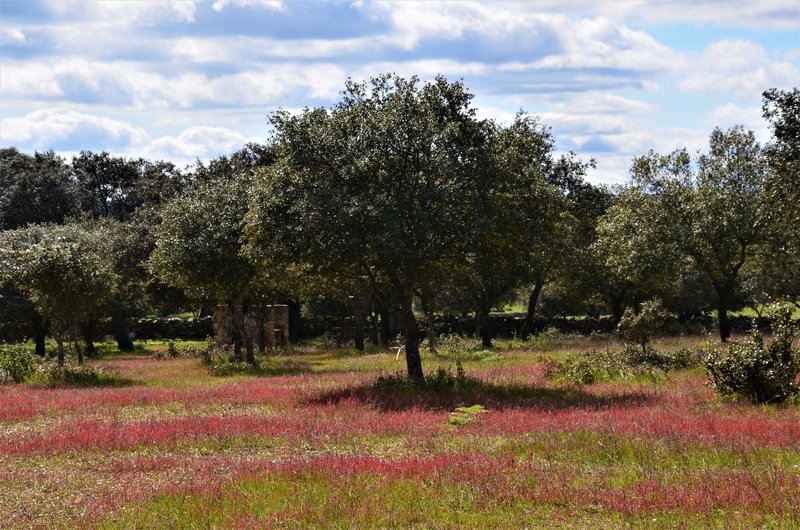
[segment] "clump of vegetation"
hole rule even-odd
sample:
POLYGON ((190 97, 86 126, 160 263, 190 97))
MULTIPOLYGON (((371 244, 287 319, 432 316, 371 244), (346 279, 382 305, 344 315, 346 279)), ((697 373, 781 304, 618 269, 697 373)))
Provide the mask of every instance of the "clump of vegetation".
POLYGON ((451 367, 440 368, 429 374, 421 381, 411 378, 401 372, 386 376, 379 376, 374 385, 376 389, 389 391, 413 388, 418 390, 434 392, 459 391, 470 389, 480 384, 480 380, 467 376, 460 362, 456 360, 456 370, 454 374, 451 367))
POLYGON ((457 407, 449 416, 448 423, 455 426, 459 425, 463 425, 477 421, 480 415, 489 411, 480 405, 474 405, 469 407, 457 407))
POLYGON ((55 363, 49 361, 39 365, 38 369, 29 376, 26 381, 38 386, 51 387, 106 387, 123 386, 129 384, 128 380, 120 377, 117 373, 107 370, 102 367, 85 365, 79 366, 59 366, 55 363))
POLYGON ((649 345, 650 339, 655 331, 662 327, 669 317, 669 313, 664 309, 659 299, 654 299, 642 303, 638 312, 630 307, 626 309, 618 325, 617 331, 624 340, 630 344, 637 344, 641 349, 641 359, 647 361, 655 355, 649 345))
POLYGON ((21 383, 28 379, 36 370, 38 359, 22 344, 12 344, 4 347, 0 348, 0 384, 11 383, 21 383))
POLYGON ((547 361, 546 377, 552 380, 558 380, 579 385, 589 385, 599 381, 642 376, 652 376, 665 373, 672 370, 683 369, 697 365, 700 361, 700 354, 691 348, 684 348, 674 352, 657 352, 649 348, 643 351, 636 345, 627 344, 620 349, 612 349, 585 351, 570 357, 563 361, 547 361))
POLYGON ((800 373, 800 351, 792 347, 793 341, 798 332, 797 325, 792 318, 793 307, 787 303, 778 303, 769 307, 766 312, 772 320, 773 338, 767 345, 763 336, 754 325, 750 341, 733 341, 722 347, 709 350, 706 355, 704 363, 714 388, 723 396, 731 396, 757 403, 784 402, 800 393, 800 387, 797 380, 800 373))
POLYGON ((502 360, 503 356, 499 353, 490 349, 483 348, 480 340, 470 337, 466 337, 456 334, 441 335, 437 340, 436 353, 438 357, 457 360, 458 362, 465 361, 491 361, 502 360))

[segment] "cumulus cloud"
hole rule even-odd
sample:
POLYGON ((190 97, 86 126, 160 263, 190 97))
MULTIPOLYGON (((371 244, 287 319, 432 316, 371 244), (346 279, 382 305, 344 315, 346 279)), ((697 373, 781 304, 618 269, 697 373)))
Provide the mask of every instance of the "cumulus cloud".
POLYGON ((3 118, 0 122, 0 139, 4 145, 18 145, 37 149, 74 150, 86 148, 98 149, 117 148, 126 148, 132 146, 141 146, 149 141, 149 136, 144 130, 119 120, 63 109, 47 109, 31 112, 21 117, 3 118))
POLYGON ((226 128, 207 126, 194 126, 182 131, 178 136, 166 136, 153 140, 144 151, 148 155, 158 158, 177 159, 193 159, 197 158, 204 159, 226 153, 231 153, 241 148, 247 142, 259 141, 258 138, 248 137, 226 128))
POLYGON ((764 90, 771 87, 780 87, 787 88, 800 85, 800 68, 788 61, 774 60, 761 45, 745 40, 723 40, 711 44, 690 63, 688 75, 681 81, 680 88, 686 91, 715 94, 730 94, 747 99, 759 98, 764 90))

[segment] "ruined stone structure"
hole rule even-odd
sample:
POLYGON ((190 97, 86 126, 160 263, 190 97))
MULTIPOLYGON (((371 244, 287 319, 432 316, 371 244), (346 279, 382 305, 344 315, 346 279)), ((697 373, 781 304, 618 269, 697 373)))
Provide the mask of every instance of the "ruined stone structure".
MULTIPOLYGON (((289 330, 289 309, 287 305, 273 305, 267 307, 264 312, 250 311, 244 311, 242 319, 242 337, 244 346, 257 345, 259 351, 282 347, 288 344, 289 330)), ((216 309, 213 315, 213 322, 214 340, 220 346, 233 344, 231 329, 233 325, 233 314, 229 307, 224 306, 216 309)))

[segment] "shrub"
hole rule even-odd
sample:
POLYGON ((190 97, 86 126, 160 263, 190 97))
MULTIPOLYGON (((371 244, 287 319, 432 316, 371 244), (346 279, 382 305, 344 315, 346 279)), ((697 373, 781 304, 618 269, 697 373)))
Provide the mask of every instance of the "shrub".
POLYGON ((60 367, 51 362, 41 364, 35 372, 30 376, 29 381, 37 385, 51 387, 67 386, 72 387, 88 387, 121 386, 131 382, 120 377, 114 372, 106 371, 103 367, 85 366, 68 366, 60 367))
POLYGON ((631 308, 627 308, 618 325, 617 331, 627 342, 637 344, 641 347, 643 356, 648 357, 647 346, 653 333, 662 326, 669 316, 669 315, 658 298, 642 303, 638 313, 631 308))
POLYGON ((792 307, 788 304, 776 304, 768 307, 768 313, 772 319, 773 339, 767 346, 763 337, 754 324, 750 342, 732 341, 727 345, 707 351, 704 362, 713 386, 721 395, 737 397, 756 403, 783 402, 798 394, 797 376, 800 371, 800 352, 791 346, 798 328, 792 318, 792 307))
POLYGON ((19 383, 23 382, 27 379, 35 372, 38 360, 23 344, 12 344, 0 349, 0 383, 19 383))

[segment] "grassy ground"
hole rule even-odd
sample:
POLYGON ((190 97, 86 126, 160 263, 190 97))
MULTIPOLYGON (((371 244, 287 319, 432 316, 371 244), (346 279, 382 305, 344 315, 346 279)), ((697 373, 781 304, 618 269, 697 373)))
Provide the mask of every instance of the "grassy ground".
MULTIPOLYGON (((405 369, 393 352, 308 348, 266 357, 259 376, 215 376, 196 358, 152 358, 167 347, 163 342, 141 343, 134 354, 120 354, 109 344, 95 363, 118 373, 125 385, 100 388, 38 388, 27 385, 0 386, 0 519, 3 527, 200 528, 236 527, 345 528, 386 527, 447 528, 601 527, 730 528, 798 528, 800 517, 800 407, 754 406, 717 400, 699 369, 577 387, 560 385, 544 379, 547 359, 562 359, 580 350, 618 347, 611 338, 541 337, 528 342, 504 342, 495 351, 453 349, 423 358, 426 371, 452 367, 457 360, 481 383, 465 390, 434 393, 375 387, 377 377, 405 369), (462 425, 448 421, 456 407, 474 405, 488 409, 462 425)), ((667 350, 699 345, 706 337, 664 338, 654 346, 667 350)))

